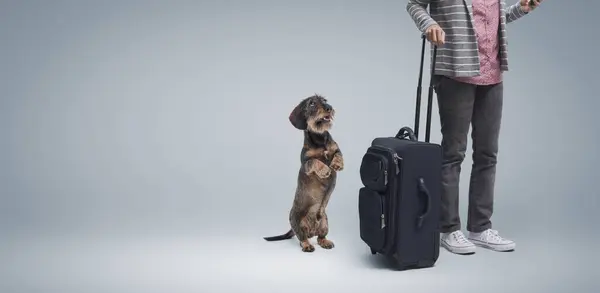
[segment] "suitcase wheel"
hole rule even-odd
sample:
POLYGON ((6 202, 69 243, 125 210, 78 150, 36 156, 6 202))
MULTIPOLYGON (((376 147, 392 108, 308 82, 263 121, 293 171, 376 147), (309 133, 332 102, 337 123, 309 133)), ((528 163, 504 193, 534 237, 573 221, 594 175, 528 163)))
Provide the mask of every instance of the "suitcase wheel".
POLYGON ((372 255, 378 254, 377 253, 377 252, 371 248, 370 250, 372 255))

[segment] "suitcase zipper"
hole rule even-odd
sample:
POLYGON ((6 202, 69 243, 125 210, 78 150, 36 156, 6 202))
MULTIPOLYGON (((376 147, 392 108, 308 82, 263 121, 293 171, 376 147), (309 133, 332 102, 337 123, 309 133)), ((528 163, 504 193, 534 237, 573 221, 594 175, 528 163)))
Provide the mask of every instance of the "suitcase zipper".
POLYGON ((393 154, 393 158, 396 169, 396 175, 398 175, 400 171, 399 167, 398 160, 401 160, 401 158, 397 155, 398 154, 394 152, 393 154))
POLYGON ((385 216, 383 212, 381 215, 381 229, 384 229, 385 227, 385 216))
POLYGON ((384 185, 387 186, 388 182, 388 174, 387 170, 384 170, 384 185))

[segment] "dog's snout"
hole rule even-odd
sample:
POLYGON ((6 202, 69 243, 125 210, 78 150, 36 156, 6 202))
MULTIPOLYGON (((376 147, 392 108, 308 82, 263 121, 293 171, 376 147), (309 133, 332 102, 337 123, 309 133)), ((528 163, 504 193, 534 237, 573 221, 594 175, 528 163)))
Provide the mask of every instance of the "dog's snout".
POLYGON ((324 104, 323 106, 324 108, 327 112, 331 112, 332 108, 332 106, 328 104, 324 104))

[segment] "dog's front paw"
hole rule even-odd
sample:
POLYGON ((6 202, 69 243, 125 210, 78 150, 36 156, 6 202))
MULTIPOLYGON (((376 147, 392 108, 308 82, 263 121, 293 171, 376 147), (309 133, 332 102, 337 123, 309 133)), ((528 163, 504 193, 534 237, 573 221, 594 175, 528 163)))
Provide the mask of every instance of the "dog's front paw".
POLYGON ((331 169, 327 166, 324 164, 320 164, 321 166, 314 172, 318 175, 317 176, 323 179, 328 178, 331 174, 331 169))
POLYGON ((335 157, 334 157, 330 165, 331 169, 335 170, 336 171, 342 171, 344 167, 344 165, 343 158, 338 156, 337 156, 335 157))

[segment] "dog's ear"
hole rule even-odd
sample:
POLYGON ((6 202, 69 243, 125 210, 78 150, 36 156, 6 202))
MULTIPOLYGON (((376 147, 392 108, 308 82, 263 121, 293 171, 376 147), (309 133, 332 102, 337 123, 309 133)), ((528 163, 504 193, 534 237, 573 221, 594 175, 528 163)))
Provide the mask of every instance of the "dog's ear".
POLYGON ((307 101, 303 101, 297 105, 293 110, 289 116, 289 120, 294 127, 300 130, 306 130, 308 125, 307 124, 307 120, 305 116, 304 110, 306 102, 307 101))

